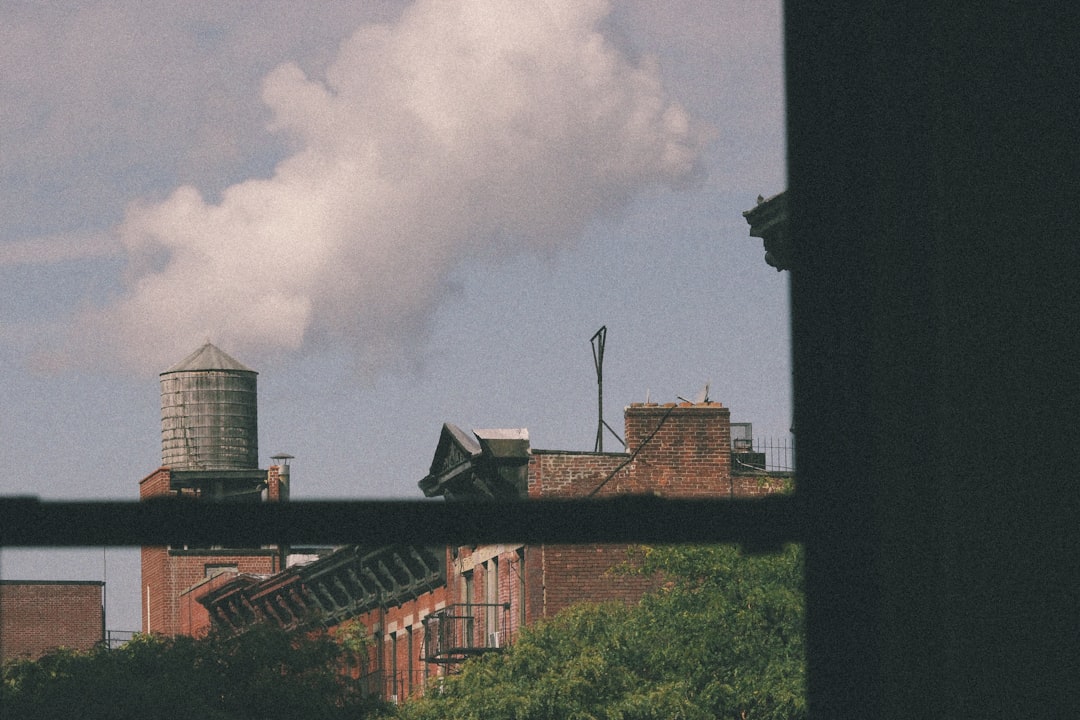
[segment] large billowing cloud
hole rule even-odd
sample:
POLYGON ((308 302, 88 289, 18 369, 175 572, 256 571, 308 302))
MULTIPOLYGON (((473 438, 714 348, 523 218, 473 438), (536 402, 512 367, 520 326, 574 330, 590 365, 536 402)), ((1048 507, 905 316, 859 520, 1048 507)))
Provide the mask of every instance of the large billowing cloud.
POLYGON ((528 1, 416 2, 394 24, 363 26, 345 42, 322 76, 313 78, 291 63, 278 67, 263 80, 263 98, 273 115, 272 129, 288 138, 292 152, 269 176, 233 184, 212 201, 193 186, 180 187, 162 201, 132 204, 116 233, 130 261, 124 292, 109 305, 82 313, 76 335, 101 347, 126 348, 126 360, 159 370, 208 337, 244 357, 259 349, 297 348, 307 341, 347 345, 363 365, 377 367, 421 335, 455 268, 475 259, 521 252, 546 252, 573 240, 588 222, 646 187, 683 180, 694 173, 702 135, 684 110, 666 94, 650 61, 632 61, 605 39, 599 29, 607 4, 582 0, 528 1))

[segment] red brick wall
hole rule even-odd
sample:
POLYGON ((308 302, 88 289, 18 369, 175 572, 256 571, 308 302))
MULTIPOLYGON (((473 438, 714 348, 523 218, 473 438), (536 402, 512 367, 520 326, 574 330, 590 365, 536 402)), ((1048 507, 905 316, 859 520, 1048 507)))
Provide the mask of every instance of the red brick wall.
POLYGON ((197 583, 181 593, 178 599, 179 607, 179 634, 195 637, 202 637, 209 632, 211 624, 209 613, 207 609, 199 600, 203 595, 223 585, 236 577, 236 572, 220 572, 197 583))
POLYGON ((628 453, 605 453, 534 451, 529 467, 529 497, 580 497, 588 495, 598 488, 597 497, 624 494, 656 494, 669 497, 714 497, 732 495, 730 436, 730 411, 719 403, 683 404, 679 405, 633 404, 624 411, 628 453))
MULTIPOLYGON (((590 453, 535 450, 530 458, 528 473, 528 494, 530 498, 565 498, 586 496, 602 483, 608 476, 628 459, 624 453, 590 453)), ((611 494, 608 485, 620 486, 627 473, 624 469, 618 476, 618 482, 610 480, 601 492, 611 494)))
POLYGON ((627 478, 616 477, 605 489, 613 492, 654 493, 670 497, 717 497, 731 494, 731 464, 730 411, 719 403, 683 404, 678 405, 632 404, 625 412, 626 439, 630 452, 641 448, 627 468, 627 478))
MULTIPOLYGON (((171 550, 161 547, 143 547, 142 552, 142 631, 172 636, 185 633, 184 592, 207 578, 207 566, 235 565, 238 572, 268 575, 278 571, 278 553, 275 549, 245 551, 241 550, 171 550)), ((186 616, 189 629, 195 620, 189 611, 186 616)))
POLYGON ((103 583, 96 581, 69 582, 59 581, 2 581, 0 585, 0 660, 24 657, 35 659, 51 649, 62 647, 77 650, 89 650, 104 639, 103 614, 103 583))
MULTIPOLYGON (((347 622, 362 625, 369 643, 365 657, 359 658, 348 667, 349 675, 363 686, 364 692, 379 693, 386 699, 396 694, 399 701, 421 694, 428 681, 442 673, 441 666, 425 663, 422 657, 424 634, 422 621, 426 616, 448 604, 446 586, 441 586, 399 605, 376 609, 358 615, 347 622), (409 639, 410 633, 412 638, 411 649, 409 639), (395 637, 397 648, 394 652, 395 637)), ((329 629, 332 634, 337 627, 329 629)))
MULTIPOLYGON (((198 603, 182 597, 186 591, 207 579, 207 566, 235 565, 239 573, 270 574, 280 570, 277 549, 237 550, 171 550, 167 548, 146 546, 141 549, 141 575, 142 631, 166 635, 191 634, 199 632, 206 622, 205 611, 198 603)), ((161 467, 140 481, 140 500, 170 494, 171 469, 161 467)), ((277 466, 272 469, 273 484, 271 492, 276 500, 281 490, 277 466)))
MULTIPOLYGON (((459 604, 464 602, 462 573, 470 570, 473 575, 473 603, 485 604, 493 601, 497 604, 510 603, 510 610, 498 610, 498 619, 496 628, 478 627, 478 631, 500 631, 508 641, 516 636, 521 627, 523 601, 527 614, 533 608, 538 608, 537 599, 542 600, 543 583, 537 548, 518 544, 471 546, 456 547, 456 556, 448 550, 447 604, 459 604), (493 560, 497 560, 499 569, 497 577, 492 577, 489 569, 493 560), (491 582, 497 582, 497 587, 489 594, 491 582)), ((526 614, 525 624, 530 622, 535 618, 526 614)))
POLYGON ((471 571, 473 576, 473 602, 490 603, 488 587, 492 580, 489 570, 493 558, 498 560, 498 585, 495 603, 509 603, 510 610, 498 609, 499 628, 507 642, 516 638, 521 628, 524 601, 524 623, 528 625, 541 618, 550 616, 579 601, 612 601, 635 602, 657 583, 652 579, 613 572, 612 568, 630 561, 627 545, 493 545, 457 548, 457 558, 448 558, 448 575, 447 604, 463 603, 463 573, 471 571))
POLYGON ((542 615, 550 617, 578 602, 615 602, 634 603, 657 584, 657 579, 621 573, 615 569, 633 560, 627 545, 545 545, 537 548, 542 563, 544 584, 542 602, 542 615))
MULTIPOLYGON (((755 478, 739 478, 738 486, 732 480, 730 452, 730 411, 719 403, 683 404, 677 405, 635 404, 625 409, 627 453, 603 453, 534 451, 529 464, 529 497, 583 497, 594 493, 599 497, 627 494, 654 494, 670 497, 724 497, 768 494, 774 487, 755 478)), ((552 615, 579 601, 612 601, 635 602, 657 583, 655 579, 617 573, 611 569, 628 561, 627 545, 543 545, 529 548, 527 557, 536 559, 527 563, 527 621, 552 615)))
POLYGON ((437 675, 439 671, 437 666, 427 664, 422 659, 424 631, 422 622, 425 616, 446 603, 446 592, 444 587, 415 599, 386 610, 384 617, 383 641, 386 645, 384 653, 389 671, 386 681, 385 698, 396 694, 400 701, 414 695, 421 694, 428 678, 437 675), (395 641, 397 646, 396 665, 391 666, 395 641))
POLYGON ((166 467, 161 467, 141 480, 139 484, 139 495, 141 500, 151 497, 166 495, 170 494, 170 488, 171 470, 166 467))

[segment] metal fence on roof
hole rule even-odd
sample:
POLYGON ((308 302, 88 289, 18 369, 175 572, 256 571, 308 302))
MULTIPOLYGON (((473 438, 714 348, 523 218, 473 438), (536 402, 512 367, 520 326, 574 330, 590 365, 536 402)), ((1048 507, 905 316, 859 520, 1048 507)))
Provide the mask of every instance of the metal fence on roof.
POLYGON ((795 448, 793 440, 786 438, 754 438, 753 443, 754 452, 765 454, 765 470, 772 472, 795 472, 795 448))

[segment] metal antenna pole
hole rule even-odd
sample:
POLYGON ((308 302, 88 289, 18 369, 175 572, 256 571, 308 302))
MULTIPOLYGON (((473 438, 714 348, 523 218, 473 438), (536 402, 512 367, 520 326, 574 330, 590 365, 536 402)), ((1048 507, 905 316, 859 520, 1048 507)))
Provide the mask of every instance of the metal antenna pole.
POLYGON ((602 371, 604 348, 607 329, 603 326, 590 338, 598 384, 598 423, 594 448, 595 452, 603 452, 603 431, 605 424, 603 418, 603 384, 602 371))

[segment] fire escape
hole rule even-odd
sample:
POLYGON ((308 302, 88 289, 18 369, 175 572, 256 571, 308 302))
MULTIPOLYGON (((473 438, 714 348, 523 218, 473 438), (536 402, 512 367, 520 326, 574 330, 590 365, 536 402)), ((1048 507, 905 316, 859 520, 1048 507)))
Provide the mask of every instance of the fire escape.
POLYGON ((425 662, 447 665, 458 664, 471 657, 488 652, 500 650, 509 643, 509 621, 510 603, 471 603, 446 606, 423 619, 424 637, 423 653, 425 662))

